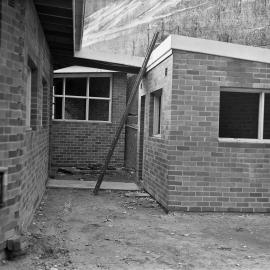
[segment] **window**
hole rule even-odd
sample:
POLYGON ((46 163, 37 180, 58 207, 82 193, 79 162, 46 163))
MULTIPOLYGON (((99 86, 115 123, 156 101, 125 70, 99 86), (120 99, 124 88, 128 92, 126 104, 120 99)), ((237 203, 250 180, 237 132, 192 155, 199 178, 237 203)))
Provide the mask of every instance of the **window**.
POLYGON ((235 140, 247 139, 259 141, 270 139, 270 92, 263 90, 256 90, 252 89, 248 90, 236 89, 230 89, 226 90, 222 90, 220 94, 220 106, 219 129, 219 137, 235 140))
POLYGON ((0 171, 0 208, 3 204, 4 200, 3 201, 4 182, 4 172, 0 171))
POLYGON ((42 91, 43 89, 42 98, 42 102, 41 119, 41 125, 44 127, 46 127, 48 123, 48 85, 45 79, 43 79, 42 82, 42 91))
POLYGON ((26 94, 26 126, 30 128, 31 122, 31 82, 32 74, 31 69, 28 65, 27 70, 27 77, 26 94))
POLYGON ((106 122, 111 121, 111 109, 112 83, 111 76, 105 76, 76 77, 72 78, 68 77, 64 78, 55 78, 54 81, 53 108, 53 119, 57 120, 88 121, 101 121, 106 122))
POLYGON ((37 104, 37 70, 35 65, 31 60, 29 57, 28 62, 27 70, 26 91, 26 127, 30 128, 34 130, 37 126, 37 115, 38 111, 37 104))
POLYGON ((161 133, 161 114, 162 96, 162 90, 158 90, 152 93, 151 92, 150 101, 150 135, 157 136, 159 136, 161 133))

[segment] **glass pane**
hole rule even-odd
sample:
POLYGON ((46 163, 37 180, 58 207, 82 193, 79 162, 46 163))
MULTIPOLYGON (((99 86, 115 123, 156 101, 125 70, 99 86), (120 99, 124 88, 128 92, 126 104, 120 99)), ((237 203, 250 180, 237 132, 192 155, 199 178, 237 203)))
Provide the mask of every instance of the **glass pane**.
POLYGON ((263 138, 266 139, 270 139, 270 94, 265 94, 265 101, 264 118, 264 131, 263 138))
POLYGON ((87 79, 85 78, 66 78, 66 82, 65 93, 66 95, 81 96, 86 96, 87 79))
POLYGON ((92 97, 109 97, 110 95, 110 77, 95 77, 91 78, 90 79, 90 86, 89 95, 92 97))
POLYGON ((81 120, 85 120, 86 112, 86 99, 68 98, 66 98, 65 101, 65 119, 81 120))
POLYGON ((63 79, 61 78, 54 78, 53 81, 54 89, 54 93, 57 95, 62 95, 63 93, 63 79))
POLYGON ((58 97, 55 97, 54 108, 54 119, 62 119, 62 98, 58 97))
POLYGON ((105 100, 89 100, 89 120, 106 121, 110 120, 109 119, 109 101, 105 100))
POLYGON ((259 102, 259 93, 251 93, 229 92, 220 92, 220 108, 219 131, 219 137, 232 138, 251 138, 255 139, 258 138, 258 124, 259 102))

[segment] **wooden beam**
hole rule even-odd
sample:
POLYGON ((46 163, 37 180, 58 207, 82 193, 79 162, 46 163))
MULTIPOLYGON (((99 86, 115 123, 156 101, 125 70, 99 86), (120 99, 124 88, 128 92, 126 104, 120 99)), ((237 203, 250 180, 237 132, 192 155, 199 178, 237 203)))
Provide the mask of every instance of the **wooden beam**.
POLYGON ((73 9, 74 7, 73 14, 74 32, 74 38, 73 36, 74 44, 74 49, 75 51, 79 51, 81 48, 82 39, 84 26, 85 8, 85 0, 73 0, 73 9))
POLYGON ((139 73, 135 81, 125 110, 122 116, 120 121, 119 126, 114 137, 111 145, 105 160, 103 168, 101 173, 100 174, 97 182, 93 192, 96 196, 97 195, 99 190, 105 174, 108 168, 109 163, 113 154, 115 148, 121 134, 123 128, 128 116, 129 111, 132 105, 133 100, 138 90, 139 85, 145 73, 149 59, 154 48, 158 35, 156 32, 149 47, 144 61, 139 73))
POLYGON ((47 15, 41 14, 39 14, 39 17, 42 24, 43 25, 45 26, 48 23, 54 23, 56 24, 69 26, 73 27, 73 22, 72 17, 70 18, 60 17, 47 15))
POLYGON ((72 9, 63 9, 63 8, 40 5, 36 5, 36 7, 39 15, 40 14, 54 16, 68 18, 72 18, 72 9))
POLYGON ((72 10, 72 0, 34 0, 35 5, 41 5, 46 6, 59 8, 70 9, 72 10))

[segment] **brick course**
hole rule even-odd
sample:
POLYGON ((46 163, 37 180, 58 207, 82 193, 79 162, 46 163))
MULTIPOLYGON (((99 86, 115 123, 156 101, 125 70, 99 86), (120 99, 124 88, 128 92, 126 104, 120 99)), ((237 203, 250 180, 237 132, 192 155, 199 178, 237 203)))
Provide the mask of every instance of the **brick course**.
MULTIPOLYGON (((122 73, 113 73, 112 104, 112 114, 111 123, 104 123, 64 121, 53 121, 51 133, 51 162, 52 166, 86 166, 99 163, 103 164, 121 117, 126 105, 126 87, 127 83, 126 78, 126 74, 122 73)), ((111 166, 120 167, 124 166, 124 150, 125 140, 124 142, 125 131, 123 130, 110 164, 111 166)))
POLYGON ((247 143, 233 142, 218 142, 219 122, 219 113, 220 91, 222 87, 232 87, 270 89, 270 65, 266 64, 197 53, 181 51, 174 51, 172 56, 150 71, 147 75, 141 95, 146 94, 146 112, 149 112, 149 94, 153 91, 163 87, 163 113, 161 131, 161 139, 149 137, 149 118, 146 114, 144 143, 145 147, 144 156, 143 177, 145 188, 163 204, 168 210, 199 211, 264 212, 270 212, 270 144, 247 143), (163 74, 165 66, 169 67, 168 79, 171 83, 165 83, 163 74))
MULTIPOLYGON (((42 97, 46 94, 43 93, 42 80, 46 81, 49 87, 51 84, 51 74, 50 53, 32 1, 15 1, 14 7, 9 6, 7 0, 3 0, 0 4, 1 6, 0 51, 0 170, 6 170, 4 186, 4 205, 0 209, 0 249, 5 247, 5 241, 25 229, 31 220, 34 211, 42 197, 48 175, 49 133, 49 127, 48 122, 41 127, 42 97), (31 130, 27 130, 25 126, 26 116, 26 78, 28 62, 30 57, 38 68, 37 73, 36 96, 35 103, 36 107, 35 128, 31 130)), ((47 108, 43 110, 43 117, 49 120, 49 102, 50 100, 49 91, 47 91, 47 108)))

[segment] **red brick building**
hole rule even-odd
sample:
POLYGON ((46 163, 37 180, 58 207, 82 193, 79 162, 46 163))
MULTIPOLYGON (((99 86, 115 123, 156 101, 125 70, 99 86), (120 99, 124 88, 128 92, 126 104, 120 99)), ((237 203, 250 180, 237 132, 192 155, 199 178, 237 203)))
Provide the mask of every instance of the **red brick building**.
POLYGON ((177 36, 170 36, 153 52, 148 68, 148 72, 140 88, 140 120, 138 157, 139 161, 138 171, 144 182, 145 189, 151 194, 168 210, 203 211, 270 212, 270 50, 214 41, 177 36))
MULTIPOLYGON (((111 142, 115 133, 126 103, 126 99, 127 77, 126 73, 86 67, 74 66, 57 70, 54 73, 53 111, 52 115, 51 144, 51 165, 56 167, 60 166, 75 167, 73 166, 87 167, 90 165, 103 164, 105 158, 111 142)), ((110 165, 116 167, 123 167, 124 163, 125 137, 125 132, 123 131, 119 140, 113 156, 110 165)))
MULTIPOLYGON (((104 133, 109 138, 109 134, 114 133, 115 126, 125 103, 125 92, 126 76, 124 72, 137 73, 142 59, 137 59, 137 64, 130 58, 86 52, 81 47, 84 12, 84 0, 1 0, 0 5, 0 253, 5 248, 8 239, 18 238, 31 221, 33 214, 43 195, 48 177, 51 155, 53 162, 59 162, 58 148, 53 149, 49 146, 62 145, 59 141, 64 131, 70 133, 65 139, 71 139, 72 130, 76 130, 76 147, 80 149, 82 142, 78 134, 78 130, 83 134, 83 138, 91 141, 96 140, 96 144, 104 143, 104 133), (104 82, 110 85, 110 95, 107 101, 103 100, 103 107, 109 108, 106 121, 94 123, 87 123, 83 129, 81 123, 77 122, 68 123, 59 121, 51 121, 52 115, 51 107, 53 94, 53 70, 67 67, 72 65, 119 71, 107 73, 104 82), (54 143, 50 144, 49 134, 51 130, 55 139, 54 143), (86 126, 91 128, 92 132, 85 134, 86 126)), ((89 110, 88 119, 93 114, 101 120, 105 120, 106 115, 98 115, 98 106, 92 106, 93 111, 89 110)), ((123 161, 122 138, 114 164, 118 164, 123 161)), ((79 157, 82 165, 90 157, 83 154, 79 157)), ((72 165, 74 160, 75 153, 70 159, 66 154, 64 158, 72 165)), ((98 76, 91 76, 97 85, 101 83, 98 76)), ((69 103, 74 110, 76 102, 72 99, 69 103)), ((89 146, 88 150, 92 152, 101 159, 99 155, 89 146)), ((101 97, 94 97, 95 101, 101 97)), ((54 118, 58 112, 54 111, 54 118)))

